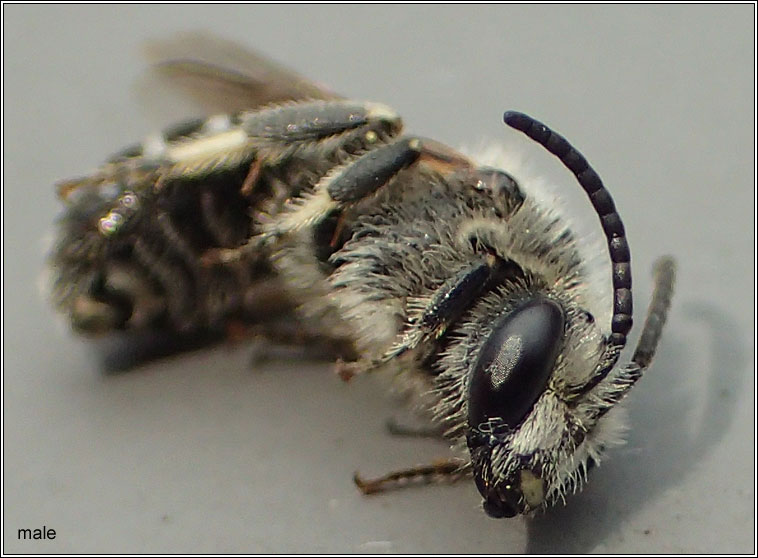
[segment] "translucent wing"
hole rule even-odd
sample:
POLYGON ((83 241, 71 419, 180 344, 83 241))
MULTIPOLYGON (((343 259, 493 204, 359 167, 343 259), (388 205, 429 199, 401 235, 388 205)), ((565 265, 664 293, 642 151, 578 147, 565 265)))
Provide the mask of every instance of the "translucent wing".
POLYGON ((145 46, 146 55, 152 67, 141 88, 143 93, 167 87, 179 90, 197 103, 205 114, 226 113, 253 108, 270 103, 308 99, 337 99, 341 97, 323 86, 315 83, 263 56, 251 51, 232 41, 219 38, 207 33, 197 31, 179 34, 169 38, 150 41, 145 46))

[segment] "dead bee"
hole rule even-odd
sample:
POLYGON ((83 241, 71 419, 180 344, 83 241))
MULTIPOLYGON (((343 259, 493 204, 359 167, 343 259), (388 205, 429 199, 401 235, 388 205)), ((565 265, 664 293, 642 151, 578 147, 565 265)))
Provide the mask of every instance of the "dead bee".
POLYGON ((573 173, 600 218, 611 261, 612 302, 602 299, 590 288, 580 240, 571 227, 534 194, 535 185, 509 166, 487 166, 428 138, 401 135, 401 118, 384 105, 349 102, 252 55, 250 75, 179 57, 163 67, 181 77, 213 83, 248 105, 248 110, 184 125, 117 157, 87 179, 65 183, 59 190, 69 206, 61 222, 62 235, 53 256, 58 304, 82 331, 99 331, 150 325, 181 330, 233 318, 253 320, 263 313, 252 302, 273 285, 284 308, 296 305, 300 324, 348 341, 356 355, 343 354, 340 370, 345 377, 371 370, 390 374, 430 415, 461 454, 449 461, 393 473, 373 481, 355 480, 367 494, 413 479, 453 478, 472 473, 489 515, 503 518, 546 508, 580 486, 588 471, 620 437, 622 422, 614 408, 652 362, 673 291, 674 263, 666 257, 656 265, 656 287, 640 340, 630 365, 615 366, 632 324, 631 266, 623 225, 608 191, 590 165, 565 139, 526 115, 507 111, 504 121, 545 147, 573 173), (597 311, 606 301, 612 312, 597 311))

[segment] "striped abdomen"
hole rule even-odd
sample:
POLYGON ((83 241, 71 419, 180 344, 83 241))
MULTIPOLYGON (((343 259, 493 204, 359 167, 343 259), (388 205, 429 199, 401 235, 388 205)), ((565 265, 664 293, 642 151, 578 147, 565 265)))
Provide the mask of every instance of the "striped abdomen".
POLYGON ((88 333, 153 326, 185 331, 222 324, 230 320, 258 321, 291 309, 288 299, 272 272, 265 249, 251 241, 259 232, 259 224, 278 212, 287 200, 310 187, 336 164, 399 131, 399 119, 382 106, 365 104, 320 101, 265 108, 258 111, 184 122, 112 157, 102 168, 86 178, 61 184, 58 192, 68 205, 61 219, 59 240, 51 258, 55 279, 53 294, 56 304, 69 315, 74 327, 88 333))

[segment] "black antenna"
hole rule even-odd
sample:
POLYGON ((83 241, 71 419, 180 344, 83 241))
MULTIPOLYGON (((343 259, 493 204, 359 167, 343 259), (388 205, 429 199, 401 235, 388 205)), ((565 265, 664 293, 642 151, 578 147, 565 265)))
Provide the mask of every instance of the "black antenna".
POLYGON ((599 176, 580 153, 563 137, 552 130, 542 123, 522 113, 508 110, 504 115, 504 122, 509 126, 523 133, 544 147, 561 161, 574 175, 588 196, 601 222, 607 241, 609 253, 612 263, 612 280, 614 291, 614 301, 610 341, 622 349, 626 342, 626 336, 632 326, 632 307, 630 252, 625 236, 624 227, 610 194, 605 188, 599 176))

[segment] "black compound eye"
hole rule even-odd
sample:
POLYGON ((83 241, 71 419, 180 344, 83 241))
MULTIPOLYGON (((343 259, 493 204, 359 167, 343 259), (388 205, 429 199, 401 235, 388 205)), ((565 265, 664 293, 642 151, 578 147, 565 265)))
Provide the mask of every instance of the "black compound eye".
POLYGON ((473 369, 469 390, 468 419, 469 426, 475 428, 493 418, 508 427, 514 427, 521 422, 544 390, 551 375, 563 338, 565 317, 561 306, 545 297, 530 300, 498 320, 489 337, 483 345, 473 369))

